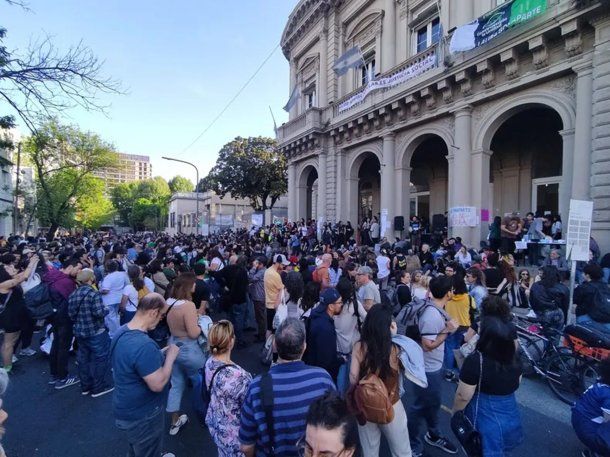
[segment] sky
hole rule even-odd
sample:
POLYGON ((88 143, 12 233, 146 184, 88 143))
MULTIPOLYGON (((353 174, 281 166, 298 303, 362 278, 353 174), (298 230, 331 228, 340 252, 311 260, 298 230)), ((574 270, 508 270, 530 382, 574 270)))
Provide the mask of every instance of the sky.
MULTIPOLYGON (((279 126, 288 119, 282 108, 289 98, 289 66, 279 47, 250 84, 212 128, 191 149, 185 150, 220 112, 278 44, 289 15, 299 0, 247 0, 227 1, 193 0, 27 0, 29 11, 0 0, 0 25, 8 30, 3 44, 10 50, 25 50, 31 42, 49 35, 57 48, 66 49, 82 40, 104 63, 104 74, 121 82, 125 95, 100 95, 99 102, 109 106, 106 114, 75 109, 62 113, 61 120, 98 134, 121 152, 150 156, 154 175, 168 179, 179 173, 195 181, 195 170, 189 166, 163 160, 162 155, 194 162, 203 178, 215 163, 218 151, 236 136, 274 136, 270 105, 279 126)), ((2 115, 11 110, 0 102, 2 115)), ((19 130, 27 135, 27 128, 20 122, 19 130)))

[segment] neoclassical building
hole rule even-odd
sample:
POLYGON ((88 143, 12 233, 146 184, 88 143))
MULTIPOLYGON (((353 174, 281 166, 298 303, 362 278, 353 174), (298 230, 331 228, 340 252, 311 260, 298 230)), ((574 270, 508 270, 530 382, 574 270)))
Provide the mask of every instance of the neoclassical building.
POLYGON ((466 52, 450 53, 447 43, 456 29, 497 7, 504 0, 301 0, 292 12, 282 36, 282 49, 290 64, 291 92, 297 85, 302 96, 290 112, 289 121, 278 129, 277 138, 289 161, 289 219, 308 218, 355 223, 366 215, 387 215, 388 235, 394 232, 394 216, 420 215, 431 218, 457 207, 476 207, 476 224, 450 229, 474 246, 487 234, 488 222, 496 215, 540 209, 567 216, 570 198, 594 201, 593 234, 605 251, 610 250, 610 4, 605 0, 548 0, 545 12, 466 52), (357 44, 365 60, 341 78, 332 70, 337 58, 357 44), (369 80, 395 81, 370 92, 369 80))

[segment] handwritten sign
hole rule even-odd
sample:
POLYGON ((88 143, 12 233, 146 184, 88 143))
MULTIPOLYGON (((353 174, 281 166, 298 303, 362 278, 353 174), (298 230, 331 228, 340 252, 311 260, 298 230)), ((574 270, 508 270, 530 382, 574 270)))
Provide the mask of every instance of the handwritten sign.
POLYGON ((449 227, 475 227, 478 225, 478 221, 476 207, 453 207, 455 208, 450 208, 448 218, 449 227))

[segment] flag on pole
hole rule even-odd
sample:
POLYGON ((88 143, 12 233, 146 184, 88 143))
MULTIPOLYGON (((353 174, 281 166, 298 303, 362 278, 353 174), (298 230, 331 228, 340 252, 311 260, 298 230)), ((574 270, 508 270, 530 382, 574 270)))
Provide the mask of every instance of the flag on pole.
POLYGON ((299 88, 299 84, 296 84, 293 90, 287 103, 283 108, 286 112, 290 112, 290 111, 298 101, 301 95, 299 88))
POLYGON ((349 69, 358 67, 364 65, 364 59, 359 46, 355 46, 344 53, 336 62, 333 69, 338 76, 342 76, 347 73, 349 69))

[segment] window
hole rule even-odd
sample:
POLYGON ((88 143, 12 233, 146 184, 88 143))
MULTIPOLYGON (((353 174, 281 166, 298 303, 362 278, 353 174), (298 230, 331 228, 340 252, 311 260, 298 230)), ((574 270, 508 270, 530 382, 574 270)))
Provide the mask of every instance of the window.
POLYGON ((305 84, 305 89, 303 92, 303 111, 307 110, 317 105, 316 94, 316 88, 315 79, 312 79, 305 84))
POLYGON ((364 54, 364 60, 365 64, 360 67, 360 85, 364 86, 374 79, 376 74, 376 62, 374 50, 364 54))
POLYGON ((435 19, 423 26, 416 30, 416 53, 420 53, 439 42, 441 33, 440 18, 435 18, 435 19))
POLYGON ((175 227, 175 220, 176 220, 175 216, 176 216, 175 212, 172 212, 170 215, 170 227, 173 228, 175 227))

